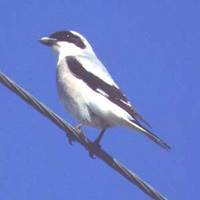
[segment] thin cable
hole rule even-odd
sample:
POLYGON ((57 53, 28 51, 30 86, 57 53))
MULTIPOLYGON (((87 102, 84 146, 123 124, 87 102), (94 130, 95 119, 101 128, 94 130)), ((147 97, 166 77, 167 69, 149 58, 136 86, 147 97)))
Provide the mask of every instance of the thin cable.
POLYGON ((101 148, 102 147, 94 148, 92 145, 92 141, 88 139, 82 131, 77 131, 74 127, 64 120, 59 116, 38 100, 13 81, 7 77, 7 76, 0 72, 0 82, 10 90, 16 94, 20 97, 44 116, 50 120, 61 129, 65 132, 70 141, 72 140, 76 141, 86 148, 85 149, 91 154, 91 153, 102 160, 106 163, 112 168, 123 176, 132 183, 136 185, 144 192, 150 197, 155 200, 168 200, 163 196, 147 183, 145 182, 134 173, 120 163, 114 158, 101 148))

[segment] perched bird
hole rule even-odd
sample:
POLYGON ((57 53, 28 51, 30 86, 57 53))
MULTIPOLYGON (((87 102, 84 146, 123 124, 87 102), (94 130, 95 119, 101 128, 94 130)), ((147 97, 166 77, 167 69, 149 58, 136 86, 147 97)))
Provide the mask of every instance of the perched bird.
POLYGON ((60 98, 66 109, 70 113, 82 124, 92 126, 100 129, 100 134, 93 143, 99 145, 101 139, 106 129, 116 126, 120 126, 127 127, 133 130, 137 130, 165 149, 170 149, 169 145, 167 144, 143 125, 144 124, 148 125, 140 115, 139 115, 114 81, 105 67, 97 57, 88 41, 80 34, 74 31, 58 31, 40 39, 41 43, 51 47, 58 57, 57 68, 57 87, 60 98))

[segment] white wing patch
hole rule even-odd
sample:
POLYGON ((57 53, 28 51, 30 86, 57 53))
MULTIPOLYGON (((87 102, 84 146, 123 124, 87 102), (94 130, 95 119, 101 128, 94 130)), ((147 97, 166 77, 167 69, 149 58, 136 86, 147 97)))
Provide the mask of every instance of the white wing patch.
POLYGON ((120 99, 120 101, 130 107, 132 107, 131 103, 129 101, 125 101, 122 99, 120 99))
POLYGON ((95 90, 104 96, 108 98, 110 96, 102 90, 98 88, 98 89, 95 90))

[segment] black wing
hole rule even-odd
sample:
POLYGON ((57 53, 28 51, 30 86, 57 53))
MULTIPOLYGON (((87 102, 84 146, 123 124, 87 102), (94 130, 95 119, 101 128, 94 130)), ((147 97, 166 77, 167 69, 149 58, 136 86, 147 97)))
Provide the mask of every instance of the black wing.
POLYGON ((141 123, 137 120, 140 120, 149 126, 149 125, 143 118, 143 117, 138 114, 132 107, 126 96, 120 91, 120 89, 114 86, 107 83, 101 79, 97 76, 90 72, 86 70, 76 58, 72 56, 69 56, 65 58, 71 72, 78 78, 83 80, 89 87, 97 92, 102 94, 111 101, 116 104, 130 114, 137 123, 139 124, 141 123))

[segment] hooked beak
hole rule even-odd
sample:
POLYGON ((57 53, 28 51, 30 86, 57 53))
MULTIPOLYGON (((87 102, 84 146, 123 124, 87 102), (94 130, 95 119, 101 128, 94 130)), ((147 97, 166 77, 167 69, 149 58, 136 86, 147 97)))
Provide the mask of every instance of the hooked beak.
POLYGON ((56 44, 57 40, 57 39, 47 37, 43 37, 39 39, 39 42, 43 44, 51 47, 52 46, 56 44))

